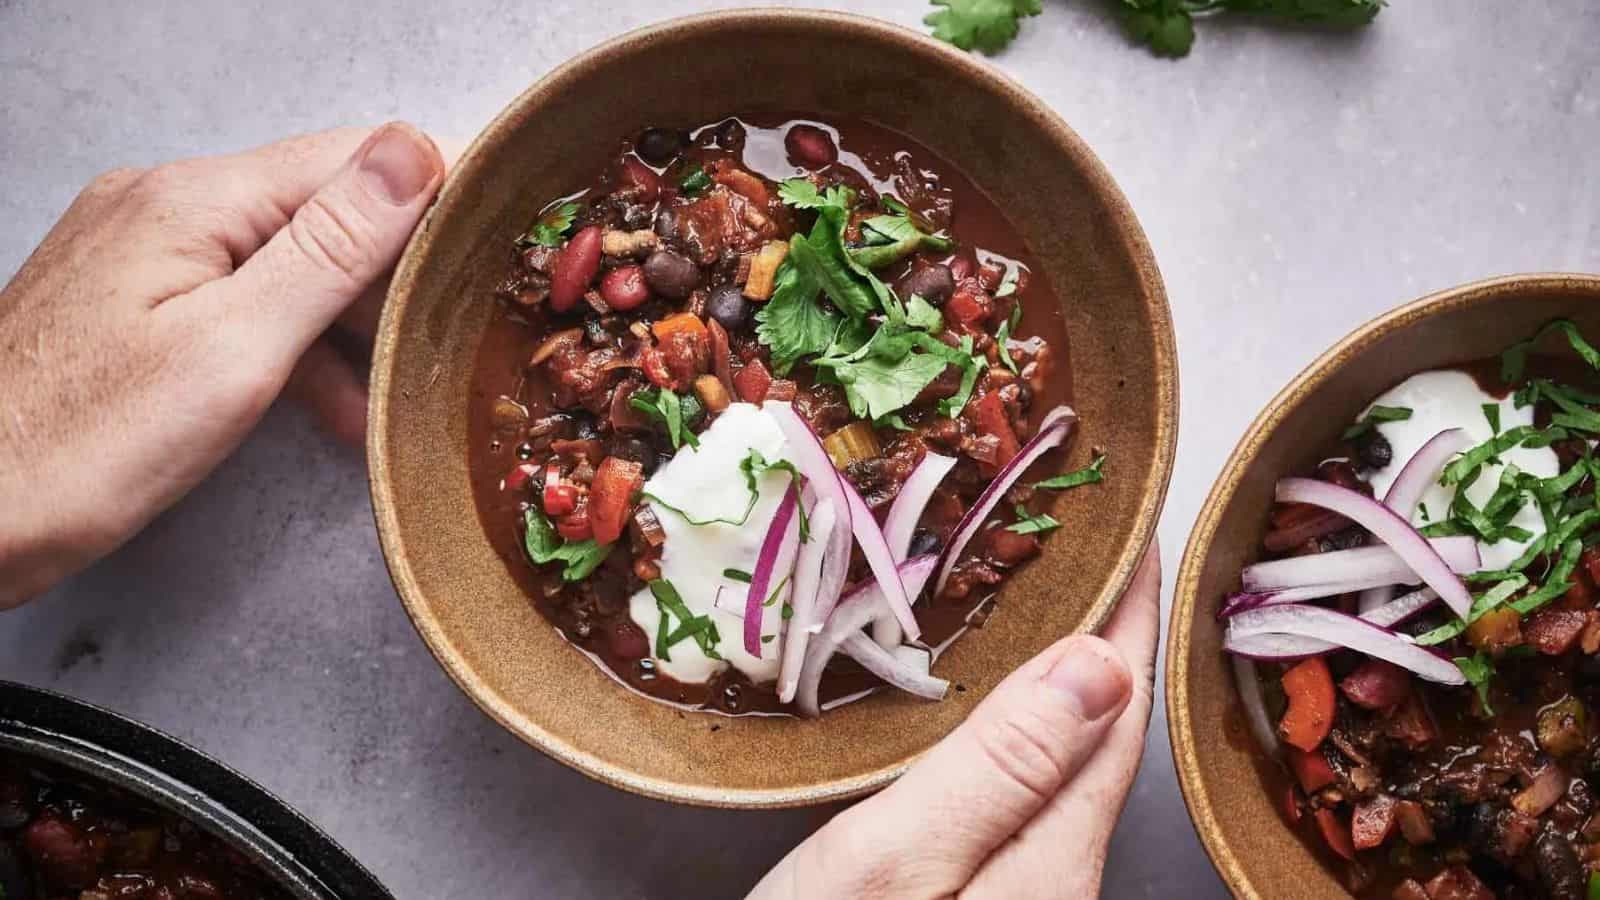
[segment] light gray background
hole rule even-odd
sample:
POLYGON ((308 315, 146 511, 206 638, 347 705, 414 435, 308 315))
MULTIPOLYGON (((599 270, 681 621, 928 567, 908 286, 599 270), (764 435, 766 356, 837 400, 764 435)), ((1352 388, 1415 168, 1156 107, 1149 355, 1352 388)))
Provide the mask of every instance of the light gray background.
MULTIPOLYGON (((1184 394, 1179 461, 1160 534, 1170 575, 1205 492, 1237 437, 1262 404, 1313 356, 1365 319, 1425 292, 1492 274, 1532 270, 1600 270, 1600 5, 1584 0, 1509 3, 1397 0, 1371 28, 1353 36, 1206 22, 1192 57, 1173 63, 1129 47, 1098 3, 1050 1, 1011 50, 994 60, 1055 107, 1102 156, 1141 216, 1167 281, 1178 330, 1184 394)), ((522 745, 478 713, 433 663, 397 604, 376 545, 361 458, 327 444, 296 409, 278 408, 234 460, 121 552, 22 611, 0 618, 0 675, 68 692, 149 721, 227 760, 307 812, 404 897, 735 896, 821 820, 819 812, 737 813, 673 808, 596 785, 522 745)), ((682 0, 415 0, 351 3, 322 0, 0 0, 0 277, 15 270, 86 179, 104 169, 249 146, 292 132, 407 117, 440 134, 468 138, 530 81, 573 54, 623 30, 713 5, 682 0)), ((1107 897, 1224 895, 1195 838, 1175 785, 1159 707, 1143 770, 1110 856, 1107 897)), ((912 27, 927 10, 919 0, 857 5, 912 27)))

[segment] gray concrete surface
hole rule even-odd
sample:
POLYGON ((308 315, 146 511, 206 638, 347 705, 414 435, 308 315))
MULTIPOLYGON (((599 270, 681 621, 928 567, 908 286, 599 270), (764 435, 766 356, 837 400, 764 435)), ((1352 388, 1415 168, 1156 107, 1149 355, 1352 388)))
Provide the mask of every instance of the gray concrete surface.
MULTIPOLYGON (((1317 352, 1373 314, 1430 290, 1501 272, 1600 267, 1600 7, 1587 0, 1498 3, 1396 0, 1369 31, 1341 36, 1240 24, 1206 24, 1192 57, 1172 63, 1128 47, 1099 4, 1050 0, 1011 51, 994 60, 1057 108, 1109 164, 1144 222, 1170 288, 1182 354, 1183 420, 1178 466, 1161 534, 1170 573, 1207 488, 1242 429, 1268 397, 1317 352)), ((735 897, 824 817, 816 812, 745 814, 672 808, 595 785, 520 744, 478 713, 437 668, 400 611, 378 553, 360 458, 329 445, 295 409, 278 408, 234 460, 125 549, 28 608, 0 619, 0 675, 68 692, 147 720, 233 763, 312 816, 405 897, 735 897)), ((596 41, 650 21, 711 6, 686 0, 341 3, 324 0, 0 0, 0 276, 14 271, 85 180, 105 168, 241 147, 332 124, 407 117, 440 134, 468 137, 532 79, 596 41)), ((1223 896, 1183 811, 1158 709, 1143 770, 1110 854, 1107 897, 1223 896)), ((926 10, 919 0, 850 5, 911 26, 926 10)))

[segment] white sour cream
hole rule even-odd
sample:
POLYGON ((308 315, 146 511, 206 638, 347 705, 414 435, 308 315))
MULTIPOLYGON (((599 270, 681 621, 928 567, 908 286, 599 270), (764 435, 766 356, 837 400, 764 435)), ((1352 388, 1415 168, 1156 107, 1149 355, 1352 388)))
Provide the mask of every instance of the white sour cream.
MULTIPOLYGON (((1449 428, 1464 428, 1474 446, 1489 440, 1494 433, 1482 407, 1487 404, 1498 404, 1501 431, 1533 423, 1533 406, 1517 408, 1509 396, 1501 400, 1482 390, 1471 375, 1457 370, 1438 370, 1416 374, 1377 398, 1372 405, 1411 408, 1410 419, 1377 424, 1377 430, 1390 442, 1393 452, 1391 465, 1368 474, 1376 497, 1382 499, 1408 460, 1435 434, 1449 428)), ((1559 461, 1553 449, 1518 447, 1499 455, 1502 461, 1534 476, 1546 478, 1559 474, 1559 461)), ((1448 518, 1457 487, 1444 487, 1434 482, 1425 492, 1411 522, 1419 527, 1448 518)), ((1500 569, 1518 557, 1529 543, 1507 539, 1491 544, 1480 542, 1483 569, 1500 569)), ((1467 497, 1480 509, 1496 491, 1503 465, 1485 464, 1482 476, 1467 490, 1467 497)), ((1530 500, 1511 521, 1538 538, 1546 529, 1537 505, 1530 500)))
MULTIPOLYGON (((695 526, 660 503, 648 500, 666 535, 660 560, 661 577, 671 582, 692 614, 711 616, 721 636, 716 648, 723 660, 708 657, 694 640, 682 640, 668 649, 670 660, 656 659, 660 672, 685 683, 703 683, 731 664, 757 683, 776 679, 782 624, 781 610, 787 599, 788 585, 783 585, 781 598, 763 609, 762 634, 774 636, 763 645, 760 658, 746 653, 743 644, 743 611, 748 585, 724 577, 725 568, 753 572, 765 533, 791 480, 787 472, 766 472, 757 479, 759 497, 743 527, 720 523, 695 526)), ((733 403, 698 437, 699 449, 684 446, 645 483, 644 491, 702 521, 713 518, 739 520, 749 500, 749 489, 740 465, 753 448, 770 462, 784 458, 785 438, 773 418, 750 403, 733 403)), ((661 612, 651 590, 643 589, 630 599, 630 616, 650 638, 653 655, 661 612)), ((669 624, 675 629, 679 624, 674 616, 669 624)))

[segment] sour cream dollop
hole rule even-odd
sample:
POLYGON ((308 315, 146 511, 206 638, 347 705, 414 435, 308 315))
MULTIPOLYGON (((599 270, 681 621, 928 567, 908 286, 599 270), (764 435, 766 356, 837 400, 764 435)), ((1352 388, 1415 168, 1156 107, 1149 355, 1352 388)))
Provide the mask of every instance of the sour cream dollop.
MULTIPOLYGON (((1369 474, 1376 498, 1382 499, 1408 460, 1434 435, 1448 428, 1463 428, 1476 446, 1495 436, 1483 406, 1498 405, 1501 431, 1533 423, 1533 406, 1518 408, 1510 397, 1498 398, 1484 391, 1470 374, 1457 370, 1437 370, 1416 374, 1378 397, 1371 405, 1408 408, 1413 411, 1409 419, 1377 424, 1376 429, 1392 445, 1392 464, 1369 474)), ((1528 502, 1510 521, 1533 535, 1530 541, 1503 540, 1490 544, 1479 541, 1483 570, 1501 569, 1519 556, 1531 541, 1544 534, 1545 524, 1536 504, 1528 502)), ((1553 449, 1520 446, 1500 454, 1501 461, 1542 479, 1559 474, 1559 461, 1553 449)), ((1425 492, 1411 520, 1418 527, 1448 519, 1457 488, 1440 486, 1435 480, 1425 492)), ((1467 489, 1467 497, 1480 509, 1495 493, 1504 466, 1487 463, 1477 481, 1467 489)))
MULTIPOLYGON (((779 598, 763 609, 762 634, 774 637, 762 645, 762 656, 752 656, 743 649, 743 617, 733 610, 744 610, 748 585, 724 576, 726 568, 752 573, 768 526, 791 480, 789 473, 768 471, 757 478, 758 499, 743 526, 720 523, 694 525, 665 505, 681 509, 701 521, 716 518, 739 520, 749 501, 749 489, 740 465, 754 449, 770 462, 784 458, 786 442, 776 422, 758 407, 745 403, 730 404, 698 438, 699 448, 684 446, 645 483, 644 491, 661 502, 646 498, 666 534, 660 561, 661 577, 671 583, 692 614, 710 616, 721 637, 715 647, 721 661, 706 655, 694 640, 682 640, 668 649, 669 660, 655 658, 660 672, 685 683, 703 683, 731 664, 757 683, 777 678, 782 615, 790 586, 782 585, 779 598)), ((661 609, 648 587, 630 598, 630 616, 650 639, 653 656, 661 609)), ((672 616, 671 628, 681 624, 672 616)))

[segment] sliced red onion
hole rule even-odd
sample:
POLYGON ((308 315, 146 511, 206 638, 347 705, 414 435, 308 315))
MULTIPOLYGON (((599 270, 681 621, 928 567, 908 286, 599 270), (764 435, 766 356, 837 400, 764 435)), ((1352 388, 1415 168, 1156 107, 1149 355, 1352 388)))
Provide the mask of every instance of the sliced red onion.
MULTIPOLYGON (((1318 655, 1338 649, 1338 645, 1315 638, 1276 634, 1258 634, 1235 638, 1234 652, 1251 658, 1280 659, 1299 658, 1318 655)), ((1390 629, 1431 606, 1438 600, 1438 595, 1430 588, 1421 588, 1357 617, 1381 628, 1390 629)))
POLYGON ((1077 415, 1071 407, 1063 405, 1054 408, 1045 414, 1034 437, 1024 444, 1016 456, 1002 468, 959 522, 944 552, 934 587, 935 594, 942 589, 961 553, 979 530, 989 514, 997 506, 1011 486, 1017 482, 1031 464, 1049 450, 1063 443, 1077 420, 1077 415))
POLYGON ((1265 707, 1265 702, 1255 663, 1245 656, 1237 655, 1231 659, 1236 684, 1245 711, 1246 719, 1251 731, 1264 752, 1270 756, 1276 754, 1278 747, 1277 734, 1265 707))
POLYGON ((840 649, 870 672, 891 685, 914 695, 932 700, 942 700, 948 691, 950 682, 918 671, 905 663, 894 654, 880 646, 864 633, 858 631, 845 636, 840 645, 840 649))
MULTIPOLYGON (((896 562, 903 561, 907 558, 916 527, 933 493, 957 462, 955 458, 926 451, 922 459, 902 485, 886 517, 884 529, 885 538, 896 562)), ((884 648, 892 651, 901 645, 904 636, 897 619, 883 617, 872 624, 874 639, 884 648)), ((908 595, 914 604, 917 595, 908 589, 908 595)))
POLYGON ((785 435, 789 451, 800 470, 816 487, 819 497, 830 497, 829 479, 839 488, 850 514, 852 531, 874 576, 883 587, 886 600, 907 635, 914 640, 921 634, 910 605, 910 601, 896 569, 896 562, 872 513, 853 486, 839 474, 814 431, 795 413, 790 403, 774 401, 766 403, 763 408, 773 417, 785 435))
POLYGON ((790 617, 785 627, 778 680, 778 701, 785 703, 792 701, 797 687, 805 647, 812 633, 810 629, 816 616, 826 554, 830 547, 836 519, 833 502, 821 498, 809 514, 810 540, 800 547, 795 565, 790 617))
POLYGON ((1430 588, 1423 588, 1404 595, 1367 612, 1361 614, 1360 617, 1381 627, 1392 628, 1406 621, 1430 607, 1440 599, 1437 592, 1430 588))
MULTIPOLYGON (((821 633, 813 637, 806 647, 795 698, 796 707, 805 715, 815 717, 821 712, 818 700, 820 682, 826 665, 846 636, 857 633, 880 616, 892 615, 882 591, 880 582, 868 581, 847 594, 833 611, 821 633)), ((904 582, 919 593, 934 570, 938 558, 932 555, 923 555, 900 564, 899 573, 904 582)))
MULTIPOLYGON (((1371 582, 1375 584, 1395 584, 1416 580, 1415 572, 1402 557, 1388 546, 1367 546, 1346 550, 1312 554, 1262 562, 1247 566, 1240 575, 1246 591, 1260 592, 1335 583, 1371 582)), ((1444 562, 1450 572, 1474 572, 1480 563, 1477 541, 1468 535, 1428 539, 1425 544, 1444 562)))
MULTIPOLYGON (((1405 464, 1385 494, 1384 505, 1409 522, 1426 491, 1450 459, 1470 446, 1471 440, 1464 428, 1443 429, 1422 445, 1405 464)), ((1382 606, 1392 597, 1392 586, 1380 586, 1364 591, 1358 601, 1358 609, 1364 613, 1382 606)))
POLYGON ((798 537, 798 524, 795 517, 797 504, 796 491, 791 487, 786 488, 763 540, 747 595, 744 616, 744 645, 747 652, 757 658, 761 657, 762 606, 776 577, 781 578, 776 572, 781 557, 787 555, 780 552, 792 532, 797 543, 798 537))
POLYGON ((1305 654, 1294 652, 1294 644, 1283 644, 1277 648, 1284 654, 1258 652, 1262 642, 1240 642, 1245 638, 1260 636, 1314 638, 1384 660, 1407 669, 1425 679, 1439 683, 1457 685, 1467 683, 1460 670, 1447 659, 1399 635, 1364 620, 1321 607, 1304 605, 1281 605, 1242 613, 1231 621, 1223 642, 1224 651, 1261 658, 1296 658, 1305 654))
POLYGON ((1439 593, 1442 600, 1463 619, 1468 616, 1472 601, 1466 587, 1434 548, 1409 522, 1385 506, 1357 492, 1329 483, 1307 478, 1284 478, 1277 483, 1276 498, 1279 502, 1302 502, 1341 513, 1366 529, 1400 556, 1425 583, 1439 593))

